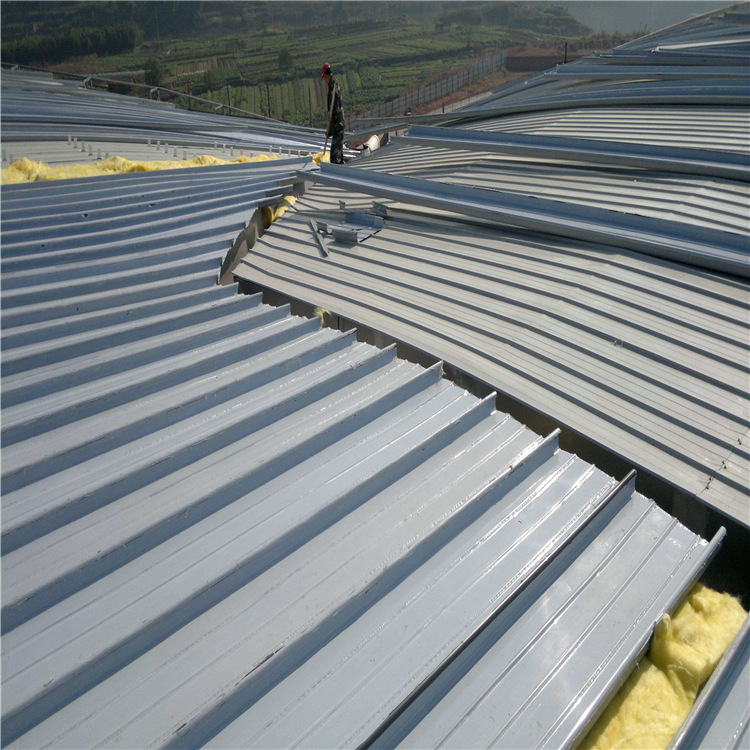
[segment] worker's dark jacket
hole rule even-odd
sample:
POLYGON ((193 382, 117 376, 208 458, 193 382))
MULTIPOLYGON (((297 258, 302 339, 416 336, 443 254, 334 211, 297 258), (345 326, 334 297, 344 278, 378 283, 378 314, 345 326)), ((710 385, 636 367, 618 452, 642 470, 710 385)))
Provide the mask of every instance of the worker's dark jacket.
POLYGON ((342 105, 340 87, 332 75, 329 82, 327 101, 328 112, 330 117, 326 134, 331 137, 331 153, 330 158, 332 163, 343 163, 343 142, 345 130, 344 114, 342 105))

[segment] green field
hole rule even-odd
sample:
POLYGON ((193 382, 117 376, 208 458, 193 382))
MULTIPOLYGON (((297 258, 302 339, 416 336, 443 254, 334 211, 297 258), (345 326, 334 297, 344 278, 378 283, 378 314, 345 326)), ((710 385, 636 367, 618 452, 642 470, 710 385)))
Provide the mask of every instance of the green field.
MULTIPOLYGON (((143 40, 129 53, 80 55, 47 66, 57 70, 90 74, 144 69, 149 61, 157 61, 162 73, 160 84, 174 90, 298 124, 325 122, 325 95, 318 75, 322 62, 329 62, 341 86, 347 115, 362 112, 404 92, 451 75, 482 56, 529 42, 540 43, 534 22, 559 30, 584 31, 563 9, 544 3, 512 3, 510 9, 496 3, 273 3, 149 3, 7 3, 3 2, 4 61, 7 40, 28 39, 28 28, 34 29, 36 47, 44 48, 43 31, 52 27, 50 9, 59 14, 59 25, 131 21, 141 29, 143 40)), ((201 107, 180 96, 178 106, 201 107)))

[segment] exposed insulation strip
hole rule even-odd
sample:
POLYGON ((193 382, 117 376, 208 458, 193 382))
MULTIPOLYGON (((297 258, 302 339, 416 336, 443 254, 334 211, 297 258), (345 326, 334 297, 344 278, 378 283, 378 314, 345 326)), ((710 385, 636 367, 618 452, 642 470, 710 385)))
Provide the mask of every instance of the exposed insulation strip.
POLYGON ((648 657, 643 658, 634 672, 625 683, 579 747, 585 750, 612 748, 666 748, 686 718, 701 688, 708 679, 745 619, 746 613, 736 599, 697 584, 673 616, 665 615, 655 629, 648 657))
POLYGON ((266 229, 279 218, 296 202, 297 198, 292 195, 285 195, 276 206, 267 206, 263 207, 263 222, 266 229))
POLYGON ((241 155, 231 160, 223 160, 209 155, 200 155, 188 160, 170 161, 131 161, 117 156, 87 164, 64 165, 51 167, 42 162, 35 162, 25 158, 20 159, 1 171, 0 184, 7 184, 100 176, 122 173, 222 165, 233 163, 241 163, 276 160, 276 155, 260 154, 252 157, 241 155))

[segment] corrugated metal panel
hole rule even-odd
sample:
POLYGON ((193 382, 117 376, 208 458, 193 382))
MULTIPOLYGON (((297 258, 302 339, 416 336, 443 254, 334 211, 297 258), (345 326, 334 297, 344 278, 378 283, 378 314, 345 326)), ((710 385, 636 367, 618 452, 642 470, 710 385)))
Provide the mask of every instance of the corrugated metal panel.
POLYGON ((709 680, 701 691, 688 717, 670 745, 670 750, 681 750, 695 747, 738 750, 750 745, 750 617, 748 617, 709 680))
POLYGON ((747 153, 750 140, 750 107, 706 107, 698 106, 648 107, 635 104, 624 108, 573 109, 549 112, 540 112, 501 118, 493 118, 463 125, 467 129, 572 137, 603 139, 618 142, 673 146, 747 153))
MULTIPOLYGON (((401 118, 400 122, 432 124, 451 123, 468 128, 599 139, 605 137, 615 141, 747 151, 749 130, 747 93, 750 82, 750 54, 747 41, 750 36, 750 18, 747 13, 719 12, 709 17, 693 20, 631 42, 606 53, 598 53, 536 75, 501 86, 482 99, 456 111, 401 118)), ((398 119, 386 120, 391 130, 399 124, 398 119)))
MULTIPOLYGON (((98 134, 89 140, 78 140, 77 136, 63 137, 56 140, 29 140, 17 139, 6 141, 3 149, 5 166, 23 157, 52 166, 93 163, 114 156, 133 161, 180 161, 204 155, 212 156, 229 162, 241 155, 245 157, 286 155, 290 156, 308 154, 310 149, 305 149, 268 145, 254 148, 236 144, 233 139, 228 144, 221 138, 201 141, 189 139, 184 145, 177 145, 174 138, 169 142, 168 133, 163 141, 155 137, 140 137, 137 142, 116 139, 113 132, 106 141, 106 134, 98 134)), ((127 138, 127 134, 121 133, 121 138, 127 138)))
MULTIPOLYGON (((342 334, 214 284, 220 262, 255 207, 278 197, 299 163, 287 162, 9 187, 2 190, 2 524, 2 727, 4 744, 15 747, 341 746, 406 743, 443 731, 447 744, 568 744, 580 737, 645 648, 655 621, 678 602, 711 559, 724 531, 707 544, 635 491, 632 474, 620 483, 557 446, 557 432, 543 438, 442 378, 440 365, 425 370, 342 334), (488 736, 491 700, 507 703, 504 725, 488 736)), ((728 288, 726 279, 639 256, 531 235, 503 237, 440 213, 393 212, 380 232, 353 248, 330 241, 328 259, 321 259, 309 219, 338 217, 340 192, 323 188, 288 212, 250 252, 272 286, 302 298, 375 311, 373 328, 408 340, 412 330, 427 351, 468 357, 485 381, 499 363, 506 381, 576 396, 573 362, 590 345, 587 374, 604 367, 625 379, 630 407, 650 388, 637 421, 620 429, 625 438, 653 413, 663 418, 663 393, 690 403, 695 422, 671 425, 689 442, 712 432, 718 408, 724 435, 733 433, 741 394, 723 387, 735 376, 743 286, 728 288), (712 338, 713 378, 702 381, 702 347, 712 338), (660 377, 672 368, 680 374, 661 391, 660 377), (683 325, 698 341, 688 350, 682 345, 683 325), (544 367, 529 376, 531 353, 544 367), (584 335, 565 345, 570 328, 584 335)), ((608 441, 625 409, 590 377, 584 396, 608 441)))
MULTIPOLYGON (((576 529, 556 518, 564 505, 578 516, 583 510, 577 496, 591 492, 591 479, 570 466, 563 468, 549 491, 565 493, 562 503, 544 499, 544 511, 535 503, 546 494, 537 486, 535 502, 526 506, 528 490, 508 495, 502 506, 506 517, 482 518, 436 554, 429 568, 410 577, 356 623, 263 698, 208 744, 212 747, 235 747, 241 744, 266 747, 315 747, 394 746, 393 728, 382 737, 384 726, 401 719, 423 703, 424 691, 440 694, 446 671, 469 659, 483 674, 497 676, 497 664, 478 652, 476 637, 508 650, 518 650, 521 640, 530 659, 517 667, 498 699, 507 711, 513 703, 519 706, 515 732, 493 731, 490 717, 472 717, 463 705, 457 712, 466 730, 453 747, 566 747, 580 737, 587 713, 600 711, 602 694, 609 694, 607 672, 630 649, 632 654, 638 650, 626 641, 636 620, 650 621, 666 602, 663 589, 668 570, 684 580, 692 578, 705 562, 705 550, 680 540, 663 520, 652 528, 662 539, 653 549, 649 567, 655 573, 651 613, 643 591, 632 592, 639 603, 634 609, 618 601, 617 613, 611 611, 618 587, 617 576, 610 576, 592 605, 599 631, 585 642, 593 621, 580 619, 573 626, 563 622, 562 613, 578 606, 568 587, 575 577, 566 572, 565 593, 559 592, 557 618, 551 621, 549 580, 544 573, 525 586, 517 571, 537 570, 561 562, 560 556, 549 557, 548 533, 555 534, 557 544, 576 529), (530 641, 506 630, 518 614, 517 598, 535 601, 537 628, 569 646, 567 653, 551 653, 550 644, 539 637, 530 641), (524 706, 521 681, 533 692, 524 706), (549 673, 560 676, 557 684, 550 684, 549 673), (342 692, 341 681, 353 686, 342 692), (610 601, 601 599, 605 590, 610 601)), ((626 487, 619 500, 626 503, 630 524, 643 523, 649 513, 626 487)), ((414 747, 438 747, 433 733, 406 743, 414 747)), ((594 550, 575 540, 576 555, 585 557, 594 550)), ((627 536, 628 522, 621 522, 613 537, 627 536)), ((622 556, 633 562, 637 553, 621 545, 622 556)), ((471 676, 467 682, 478 692, 485 686, 471 676)), ((440 711, 457 711, 443 699, 438 704, 440 711)), ((428 716, 425 725, 434 731, 435 723, 428 716)), ((607 496, 617 506, 618 491, 607 496)))
POLYGON ((466 653, 446 670, 378 738, 375 747, 502 747, 509 748, 570 747, 595 720, 592 697, 613 690, 623 675, 616 675, 617 648, 641 653, 645 644, 631 624, 640 619, 655 621, 669 596, 663 583, 670 574, 684 575, 697 551, 681 546, 670 550, 676 530, 671 528, 669 519, 657 513, 642 498, 636 497, 590 536, 594 541, 578 554, 564 554, 554 560, 537 582, 546 592, 536 599, 532 591, 524 592, 469 646, 466 653), (641 560, 637 570, 619 568, 622 558, 641 560))
POLYGON ((750 157, 717 150, 710 151, 678 147, 665 147, 616 144, 594 139, 501 134, 471 131, 458 128, 438 128, 413 125, 406 134, 397 138, 401 142, 457 151, 481 151, 546 162, 550 160, 579 163, 588 166, 603 166, 622 170, 631 168, 681 174, 702 175, 750 182, 750 157))
POLYGON ((348 207, 372 207, 372 198, 317 185, 298 204, 300 210, 287 216, 283 227, 273 228, 236 270, 237 275, 325 308, 436 355, 746 524, 748 520, 747 455, 748 412, 747 379, 748 313, 750 302, 747 282, 635 253, 556 237, 456 221, 455 214, 403 207, 390 210, 384 229, 358 246, 329 243, 330 257, 321 259, 308 223, 310 217, 329 220, 340 218, 339 201, 344 199, 348 207))
MULTIPOLYGON (((662 67, 650 57, 655 46, 710 43, 713 52, 741 61, 747 54, 734 38, 749 31, 748 17, 720 14, 667 30, 644 41, 568 66, 576 75, 541 75, 500 88, 486 103, 450 115, 466 117, 447 148, 418 144, 420 136, 385 147, 347 168, 323 168, 310 179, 327 182, 333 189, 314 187, 300 206, 305 218, 290 215, 285 233, 273 231, 237 271, 237 275, 312 303, 432 353, 744 524, 750 526, 750 401, 747 393, 750 289, 745 279, 749 269, 747 161, 750 156, 750 110, 746 101, 709 107, 702 90, 717 62, 698 57, 662 67), (329 242, 329 257, 320 259, 308 220, 339 218, 338 203, 373 209, 365 194, 387 200, 389 213, 383 231, 354 247, 329 242), (695 173, 669 171, 677 148, 698 166, 695 173), (550 104, 542 113, 506 114, 527 101, 550 104), (606 89, 617 106, 590 107, 606 89), (646 89, 653 94, 653 107, 631 99, 646 89), (676 85, 686 96, 679 106, 667 106, 676 85), (586 96, 586 110, 559 108, 586 96), (657 76, 644 82, 644 56, 657 76), (513 136, 482 137, 482 129, 513 136), (738 168, 735 176, 721 166, 727 162, 738 168), (623 71, 632 65, 632 89, 623 71), (502 155, 491 150, 497 142, 504 143, 502 155), (556 148, 553 164, 544 149, 556 148), (608 68, 615 77, 600 80, 608 68)), ((735 69, 747 92, 748 70, 722 59, 722 66, 735 69)))
MULTIPOLYGON (((3 188, 3 494, 2 729, 5 743, 12 747, 279 746, 347 746, 374 739, 499 620, 513 615, 518 601, 543 602, 554 577, 565 581, 570 560, 598 554, 602 541, 624 534, 615 571, 602 565, 597 582, 611 592, 622 586, 620 571, 638 576, 649 548, 658 596, 650 587, 602 616, 632 634, 627 640, 602 638, 608 649, 607 667, 574 707, 551 706, 542 718, 550 732, 561 722, 578 728, 601 709, 614 684, 628 673, 660 613, 677 602, 708 562, 721 536, 709 546, 632 490, 558 447, 556 433, 544 440, 511 418, 441 378, 440 366, 425 370, 339 333, 213 284, 222 255, 232 241, 247 197, 207 218, 188 199, 199 173, 186 176, 150 174, 3 188), (159 199, 176 193, 182 208, 159 199)), ((198 194, 265 181, 270 167, 209 170, 198 194)), ((542 645, 534 651, 540 680, 551 667, 542 645)), ((590 668, 582 648, 570 660, 571 668, 590 668)), ((576 627, 560 620, 559 638, 575 638, 576 627)))
POLYGON ((2 139, 6 152, 12 151, 15 158, 25 157, 38 160, 48 151, 50 142, 66 143, 70 136, 89 145, 96 144, 95 149, 114 150, 106 145, 124 142, 146 146, 149 140, 181 149, 204 149, 218 143, 238 150, 257 151, 284 148, 308 153, 322 150, 324 134, 322 130, 290 125, 282 122, 215 115, 178 109, 174 105, 131 97, 114 95, 69 85, 47 76, 2 70, 2 139), (40 148, 38 152, 33 148, 36 141, 40 148))
POLYGON ((750 187, 746 183, 699 176, 676 175, 652 170, 629 170, 625 167, 605 169, 555 163, 543 164, 538 160, 516 156, 500 157, 480 152, 457 154, 448 150, 400 145, 400 138, 393 148, 385 149, 380 159, 362 161, 362 168, 435 180, 442 182, 590 206, 704 227, 744 235, 747 230, 747 210, 750 199, 750 187))
MULTIPOLYGON (((717 226, 686 226, 680 222, 664 219, 658 211, 653 212, 657 218, 650 218, 637 208, 628 212, 594 208, 590 201, 576 201, 575 191, 564 204, 538 194, 534 196, 520 195, 516 192, 468 188, 433 180, 387 174, 376 170, 352 170, 340 165, 323 164, 319 170, 305 172, 305 176, 313 181, 401 202, 474 217, 484 221, 598 243, 680 261, 701 267, 747 277, 750 273, 745 237, 738 232, 717 231, 717 226)), ((743 191, 746 196, 750 193, 743 184, 736 193, 738 204, 743 191)))

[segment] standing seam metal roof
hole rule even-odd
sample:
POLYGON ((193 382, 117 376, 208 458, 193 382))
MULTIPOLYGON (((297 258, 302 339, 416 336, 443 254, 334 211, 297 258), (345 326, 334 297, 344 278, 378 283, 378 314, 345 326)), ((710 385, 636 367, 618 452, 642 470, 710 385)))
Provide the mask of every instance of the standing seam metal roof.
MULTIPOLYGON (((647 645, 653 623, 679 600, 706 567, 722 536, 706 544, 633 490, 632 477, 620 484, 585 462, 558 449, 556 433, 542 439, 522 425, 441 378, 440 366, 422 369, 345 335, 213 284, 222 258, 271 175, 288 182, 288 162, 193 173, 159 173, 3 188, 3 581, 3 740, 9 747, 78 746, 345 746, 374 741, 400 717, 406 717, 418 695, 468 658, 481 670, 485 659, 471 650, 522 602, 539 612, 555 582, 567 587, 570 562, 617 548, 617 571, 599 558, 596 587, 580 591, 594 609, 602 586, 612 593, 599 627, 575 617, 555 628, 569 675, 594 674, 573 706, 546 676, 561 658, 542 640, 534 650, 536 685, 550 684, 542 727, 556 737, 579 737, 647 645), (636 577, 646 558, 653 561, 652 589, 632 585, 622 597, 621 571, 636 577), (195 211, 192 196, 215 195, 216 210, 195 211), (593 644, 605 647, 595 668, 593 644)), ((478 743, 482 725, 467 714, 462 723, 478 743)))
POLYGON ((317 187, 301 201, 282 229, 272 229, 236 270, 237 275, 327 309, 438 356, 747 524, 747 391, 748 293, 743 281, 614 248, 555 237, 456 222, 453 216, 391 204, 384 229, 358 246, 329 244, 329 258, 320 259, 307 220, 339 217, 338 202, 345 199, 348 207, 371 207, 373 199, 337 189, 317 187))
MULTIPOLYGON (((444 744, 463 746, 569 745, 579 740, 645 650, 655 621, 675 607, 709 562, 725 532, 706 543, 634 490, 633 474, 618 482, 557 445, 557 432, 543 439, 493 407, 494 395, 480 401, 442 378, 440 364, 425 370, 342 334, 214 284, 220 263, 257 206, 277 198, 290 182, 294 161, 192 172, 159 173, 3 188, 2 334, 2 488, 2 732, 11 747, 164 746, 262 747, 444 744)), ((405 309, 403 321, 430 332, 434 314, 462 316, 464 300, 435 303, 436 278, 408 280, 408 256, 419 245, 426 261, 447 267, 474 244, 463 287, 497 278, 523 292, 523 309, 538 307, 540 331, 548 325, 538 292, 515 274, 516 266, 542 270, 547 291, 562 276, 556 299, 576 298, 596 279, 605 304, 591 304, 582 320, 555 320, 550 330, 576 324, 595 340, 599 313, 614 326, 634 308, 629 296, 641 288, 639 335, 662 306, 677 333, 685 320, 697 331, 708 320, 724 352, 712 397, 720 393, 734 356, 735 303, 725 278, 626 253, 510 232, 504 253, 482 243, 494 233, 441 212, 392 211, 385 227, 358 248, 327 241, 329 263, 321 262, 309 217, 338 215, 337 192, 325 187, 271 229, 268 239, 286 236, 295 253, 276 252, 278 264, 308 293, 316 277, 325 293, 356 294, 388 329, 381 282, 392 276, 412 292, 426 289, 423 310, 405 309), (348 267, 352 259, 371 268, 377 246, 387 261, 378 283, 348 267), (663 291, 665 273, 675 292, 673 301, 654 306, 651 294, 663 291), (405 248, 383 242, 395 223, 407 231, 405 248), (463 232, 447 238, 434 230, 459 225, 463 232), (614 316, 608 306, 619 299, 629 302, 614 316), (306 256, 311 242, 319 263, 306 256)), ((456 324, 453 341, 493 353, 481 336, 501 330, 508 343, 527 334, 512 329, 516 307, 470 332, 456 324)), ((644 360, 661 346, 660 367, 684 350, 676 332, 673 351, 661 341, 643 343, 644 360)), ((602 346, 596 355, 634 365, 619 349, 602 346)), ((734 396, 722 396, 731 422, 734 396)), ((248 256, 263 261, 264 242, 248 256)), ((691 400, 703 400, 702 389, 688 390, 691 400)), ((693 377, 688 356, 684 382, 693 377)))
MULTIPOLYGON (((747 281, 750 156, 747 51, 732 40, 750 30, 750 15, 718 13, 611 52, 500 88, 485 103, 442 116, 454 128, 413 128, 402 138, 346 167, 327 165, 303 175, 314 185, 280 231, 272 230, 236 270, 236 276, 319 306, 441 358, 747 526, 750 522, 748 359, 750 292, 747 281), (321 258, 309 221, 342 221, 340 205, 373 212, 373 197, 387 208, 384 228, 355 247, 329 241, 327 258, 321 258), (725 71, 744 94, 725 97, 721 106, 708 105, 701 88, 710 79, 718 101, 724 94, 708 74, 716 68, 701 57, 661 66, 660 46, 707 41, 735 62, 725 71), (604 85, 611 99, 606 108, 595 105, 604 85), (676 85, 685 96, 677 107, 671 96, 676 85), (644 82, 643 65, 660 75, 644 82), (654 106, 636 99, 646 89, 654 106)), ((441 120, 441 115, 410 118, 415 123, 441 120)))

